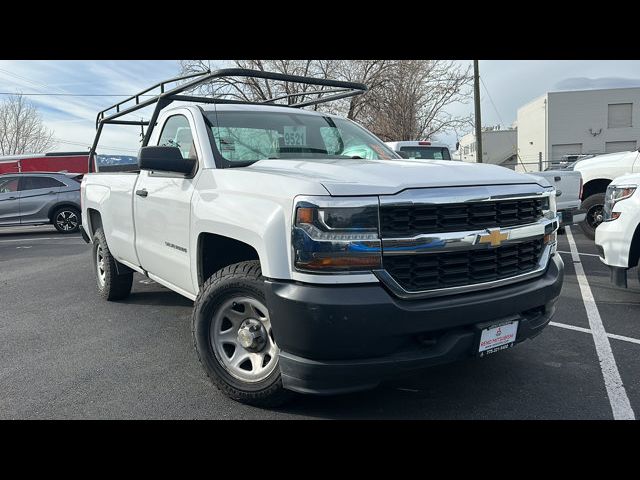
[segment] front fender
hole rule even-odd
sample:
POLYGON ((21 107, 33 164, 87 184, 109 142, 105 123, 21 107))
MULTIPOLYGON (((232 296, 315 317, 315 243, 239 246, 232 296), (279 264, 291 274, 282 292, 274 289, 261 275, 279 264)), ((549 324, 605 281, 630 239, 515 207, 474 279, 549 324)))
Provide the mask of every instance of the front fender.
MULTIPOLYGON (((288 246, 289 242, 286 233, 290 231, 288 218, 290 209, 273 200, 229 192, 220 195, 212 192, 197 192, 194 197, 194 203, 192 215, 192 224, 191 251, 196 253, 198 239, 202 233, 212 233, 244 242, 254 248, 258 254, 264 276, 272 278, 286 279, 290 277, 288 246)), ((197 254, 192 256, 192 275, 194 279, 194 285, 197 285, 197 254)))

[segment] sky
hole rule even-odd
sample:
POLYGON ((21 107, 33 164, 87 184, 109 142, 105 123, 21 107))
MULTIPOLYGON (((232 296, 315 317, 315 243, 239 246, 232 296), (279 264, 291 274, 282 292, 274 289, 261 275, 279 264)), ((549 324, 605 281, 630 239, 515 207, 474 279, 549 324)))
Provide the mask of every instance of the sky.
MULTIPOLYGON (((71 61, 43 60, 15 61, 0 61, 0 99, 6 97, 6 93, 39 93, 113 95, 109 96, 27 96, 37 107, 46 126, 54 131, 58 142, 57 151, 86 151, 92 142, 95 132, 95 117, 99 111, 126 97, 179 73, 180 68, 177 60, 156 61, 123 60, 119 61, 93 60, 71 61)), ((640 86, 640 61, 600 60, 587 61, 544 60, 492 60, 480 62, 482 122, 484 126, 499 125, 509 127, 515 121, 518 108, 549 91, 640 86)), ((118 149, 119 153, 136 153, 139 135, 135 128, 110 126, 110 130, 105 129, 101 143, 106 146, 126 144, 125 150, 118 149)), ((448 108, 449 114, 466 115, 473 112, 473 103, 455 104, 448 108)), ((450 133, 436 138, 454 147, 457 135, 450 133)), ((461 65, 468 65, 472 61, 458 60, 461 65)), ((148 119, 148 110, 140 113, 148 119)))

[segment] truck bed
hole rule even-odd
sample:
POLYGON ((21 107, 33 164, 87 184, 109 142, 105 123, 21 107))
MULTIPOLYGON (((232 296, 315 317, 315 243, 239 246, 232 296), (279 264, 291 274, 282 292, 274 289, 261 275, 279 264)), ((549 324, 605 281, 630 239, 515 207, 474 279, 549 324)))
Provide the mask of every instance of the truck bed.
POLYGON ((530 175, 544 178, 560 192, 556 199, 558 211, 574 208, 579 208, 581 203, 580 194, 581 175, 579 171, 565 170, 548 170, 550 171, 538 172, 530 175))

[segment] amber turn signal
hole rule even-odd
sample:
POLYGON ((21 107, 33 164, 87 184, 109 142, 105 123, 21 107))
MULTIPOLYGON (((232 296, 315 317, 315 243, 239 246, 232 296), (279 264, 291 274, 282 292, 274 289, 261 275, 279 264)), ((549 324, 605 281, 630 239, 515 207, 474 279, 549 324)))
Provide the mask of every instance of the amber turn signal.
POLYGON ((296 214, 296 224, 312 224, 314 217, 314 208, 304 207, 298 207, 296 214))

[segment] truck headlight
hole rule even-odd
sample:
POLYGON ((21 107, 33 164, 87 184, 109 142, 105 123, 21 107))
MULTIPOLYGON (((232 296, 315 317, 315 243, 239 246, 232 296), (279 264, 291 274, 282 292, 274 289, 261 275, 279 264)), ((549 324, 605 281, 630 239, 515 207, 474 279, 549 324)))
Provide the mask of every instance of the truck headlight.
POLYGON ((295 268, 300 271, 317 273, 360 272, 381 268, 381 244, 378 225, 378 202, 376 197, 364 197, 356 199, 326 199, 308 197, 297 201, 294 210, 292 244, 295 268))
POLYGON ((542 210, 543 208, 544 217, 552 219, 556 218, 557 214, 556 196, 557 190, 553 186, 545 188, 546 193, 544 198, 542 210))
POLYGON ((637 189, 637 185, 608 185, 605 195, 604 212, 604 221, 610 221, 619 218, 620 213, 611 211, 618 202, 626 199, 632 196, 637 189))

